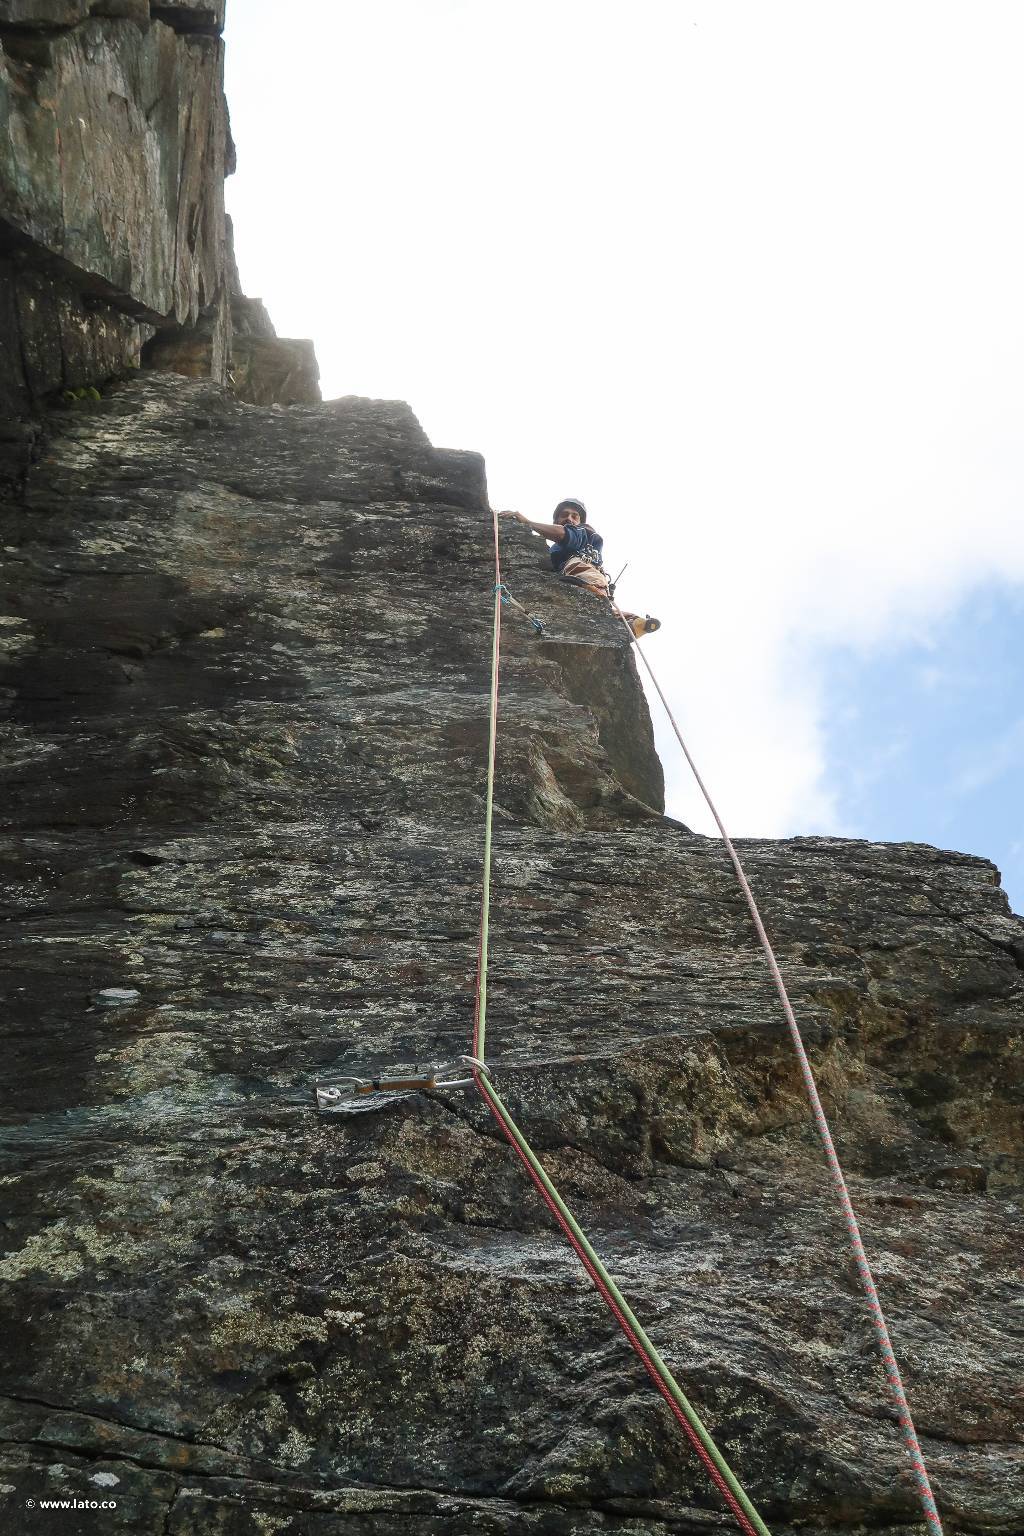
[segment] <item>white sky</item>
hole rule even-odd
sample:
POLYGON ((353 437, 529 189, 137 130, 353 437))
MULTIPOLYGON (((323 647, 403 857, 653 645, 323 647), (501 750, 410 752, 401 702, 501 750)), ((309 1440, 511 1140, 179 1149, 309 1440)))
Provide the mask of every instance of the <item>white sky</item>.
MULTIPOLYGON (((842 825, 822 753, 831 708, 818 677, 823 645, 888 649, 929 630, 984 581, 1024 582, 1024 379, 1024 202, 1022 198, 1024 7, 1018 0, 749 0, 612 0, 292 0, 283 26, 279 0, 229 0, 228 87, 240 167, 228 190, 245 290, 264 297, 280 333, 315 338, 325 392, 407 398, 436 444, 483 451, 494 504, 542 517, 566 494, 585 499, 613 570, 629 559, 621 600, 662 618, 663 630, 645 644, 731 830, 741 835, 860 830, 842 825)), ((663 740, 672 811, 703 831, 712 827, 663 740)))

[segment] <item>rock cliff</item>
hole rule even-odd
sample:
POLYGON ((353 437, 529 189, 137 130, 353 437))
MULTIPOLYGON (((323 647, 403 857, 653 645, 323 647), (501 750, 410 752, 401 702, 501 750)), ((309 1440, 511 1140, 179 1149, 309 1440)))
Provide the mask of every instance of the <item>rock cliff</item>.
MULTIPOLYGON (((213 383, 145 372, 112 387, 92 409, 46 415, 33 428, 31 461, 2 511, 5 973, 2 1489, 11 1530, 51 1528, 26 1498, 116 1499, 117 1508, 63 1514, 62 1531, 393 1536, 403 1533, 664 1536, 731 1528, 687 1449, 473 1093, 391 1095, 318 1119, 311 1086, 325 1074, 445 1060, 468 1047, 479 891, 492 584, 484 467, 476 455, 432 449, 406 406, 351 398, 318 406, 257 409, 213 383)), ((721 846, 661 816, 661 774, 630 647, 602 604, 551 581, 531 535, 505 529, 506 580, 549 627, 543 638, 508 614, 499 745, 489 1052, 500 1089, 775 1532, 908 1536, 921 1519, 841 1225, 772 989, 721 846)), ((948 1532, 1012 1536, 1023 1529, 1020 1057, 1024 935, 986 861, 918 846, 800 839, 741 845, 802 1021, 878 1276, 948 1532)))
POLYGON ((224 211, 224 179, 235 163, 223 91, 222 0, 0 0, 0 418, 26 412, 56 393, 88 388, 141 365, 225 382, 237 371, 242 397, 265 403, 319 400, 317 374, 310 344, 275 340, 272 326, 254 349, 243 320, 237 358, 232 329, 241 298, 224 211))
MULTIPOLYGON (((276 337, 263 305, 241 293, 222 198, 233 155, 221 82, 222 0, 0 0, 0 707, 4 937, 0 1495, 8 1530, 210 1536, 664 1536, 730 1529, 697 1465, 473 1094, 391 1094, 318 1118, 312 1085, 325 1075, 432 1064, 468 1049, 473 1008, 493 581, 484 468, 476 454, 433 449, 405 404, 320 398, 311 344, 276 337), (31 1502, 77 1499, 57 1516, 31 1502)), ((553 582, 534 538, 508 527, 503 558, 512 590, 548 624, 541 638, 511 610, 506 623, 498 767, 489 1049, 497 1084, 777 1535, 906 1536, 920 1518, 865 1312, 774 994, 722 848, 663 817, 662 774, 630 647, 603 604, 553 582)), ((742 846, 808 1039, 875 1265, 949 1535, 1017 1536, 1024 1528, 1020 1186, 1024 933, 987 862, 922 847, 804 839, 742 846)))

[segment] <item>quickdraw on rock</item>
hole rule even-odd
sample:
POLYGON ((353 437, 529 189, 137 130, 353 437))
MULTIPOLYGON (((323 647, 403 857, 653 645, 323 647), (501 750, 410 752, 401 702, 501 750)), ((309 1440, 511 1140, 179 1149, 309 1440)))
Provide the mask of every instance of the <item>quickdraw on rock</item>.
POLYGON ((524 605, 515 598, 504 583, 497 583, 494 588, 502 603, 513 607, 523 614, 534 629, 537 634, 544 635, 546 627, 542 620, 527 611, 524 605))
POLYGON ((475 1075, 464 1075, 467 1066, 490 1077, 490 1071, 485 1062, 475 1056, 463 1055, 454 1061, 437 1066, 424 1074, 396 1074, 386 1073, 374 1078, 364 1078, 356 1076, 339 1076, 326 1083, 316 1084, 317 1107, 322 1112, 328 1113, 341 1109, 349 1102, 377 1093, 416 1091, 432 1092, 473 1086, 477 1080, 475 1075))

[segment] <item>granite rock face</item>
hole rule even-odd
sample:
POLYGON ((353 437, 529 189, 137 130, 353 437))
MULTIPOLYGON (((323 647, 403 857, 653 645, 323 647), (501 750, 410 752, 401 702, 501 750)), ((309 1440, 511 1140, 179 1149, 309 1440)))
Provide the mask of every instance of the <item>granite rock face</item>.
MULTIPOLYGON (((224 180, 235 164, 223 86, 223 3, 199 0, 0 0, 0 417, 25 414, 60 390, 73 392, 141 366, 226 382, 232 373, 232 315, 237 280, 224 209, 224 180)), ((251 343, 243 338, 237 368, 262 404, 319 400, 311 342, 251 343)))
POLYGON ((93 5, 81 0, 3 0, 0 4, 0 287, 6 312, 0 318, 7 345, 3 366, 0 406, 18 410, 59 388, 71 389, 138 364, 142 345, 157 330, 176 334, 205 322, 210 338, 206 373, 224 379, 228 348, 223 182, 232 156, 222 84, 223 60, 214 7, 112 3, 93 5))
POLYGON ((313 342, 308 340, 235 334, 232 351, 231 386, 238 398, 256 405, 273 405, 312 404, 320 401, 319 370, 313 342))
POLYGON ((316 404, 320 402, 319 368, 313 343, 307 340, 279 338, 262 299, 245 296, 234 260, 233 229, 229 218, 229 281, 232 347, 229 383, 236 397, 254 405, 274 405, 316 404))
MULTIPOLYGON (((698 1467, 474 1094, 391 1094, 318 1118, 311 1088, 324 1075, 443 1061, 468 1048, 473 1008, 493 581, 483 465, 475 455, 432 449, 406 406, 355 399, 286 410, 244 405, 212 384, 149 374, 117 386, 91 411, 46 417, 3 514, 4 898, 5 1039, 0 1486, 11 1530, 51 1528, 26 1498, 116 1499, 117 1510, 64 1513, 61 1530, 203 1535, 661 1536, 729 1529, 698 1467)), ((722 848, 661 816, 661 773, 631 651, 604 604, 552 581, 535 538, 504 528, 505 579, 547 631, 506 612, 498 773, 489 1054, 502 1093, 775 1532, 908 1536, 920 1518, 862 1301, 773 991, 722 848)), ((1012 1536, 1022 1530, 1021 1061, 1024 935, 986 861, 917 846, 803 839, 741 845, 801 1018, 882 1290, 948 1532, 1012 1536)))

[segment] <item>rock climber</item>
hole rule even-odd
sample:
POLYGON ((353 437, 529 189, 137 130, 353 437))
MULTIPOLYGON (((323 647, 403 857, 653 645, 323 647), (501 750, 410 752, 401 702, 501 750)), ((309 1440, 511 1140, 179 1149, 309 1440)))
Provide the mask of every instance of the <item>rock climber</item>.
POLYGON ((543 537, 553 546, 550 552, 551 565, 560 578, 608 600, 616 616, 624 620, 637 638, 660 629, 660 621, 648 615, 641 616, 619 609, 614 603, 610 579, 602 564, 603 537, 587 523, 587 513, 584 503, 574 497, 560 501, 555 509, 550 523, 535 522, 518 512, 505 513, 543 537))

